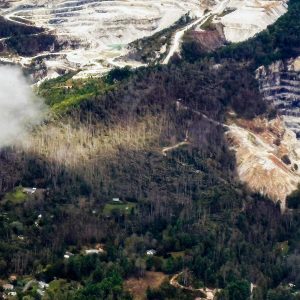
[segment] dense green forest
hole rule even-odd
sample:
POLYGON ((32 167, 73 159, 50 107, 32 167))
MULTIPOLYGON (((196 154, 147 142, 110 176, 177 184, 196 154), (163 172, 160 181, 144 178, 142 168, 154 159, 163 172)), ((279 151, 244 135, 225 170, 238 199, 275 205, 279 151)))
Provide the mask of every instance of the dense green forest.
POLYGON ((143 281, 151 271, 164 277, 159 286, 146 289, 146 296, 149 300, 172 299, 192 299, 203 296, 200 288, 218 289, 216 299, 221 300, 250 300, 250 285, 256 285, 252 295, 253 300, 300 300, 300 235, 299 192, 292 194, 288 200, 289 207, 294 208, 283 215, 271 200, 251 192, 236 179, 236 165, 235 158, 224 137, 224 128, 218 123, 225 121, 228 111, 234 111, 238 117, 249 118, 270 113, 269 107, 262 101, 252 66, 299 54, 300 1, 291 0, 288 13, 266 30, 247 42, 222 48, 211 54, 196 53, 194 47, 183 45, 184 58, 166 66, 159 65, 135 70, 115 69, 104 78, 74 81, 71 74, 43 83, 38 92, 44 97, 55 115, 33 131, 28 149, 10 148, 0 150, 0 278, 5 281, 14 273, 18 277, 11 279, 18 293, 17 299, 93 300, 104 299, 133 299, 128 286, 129 279, 138 278, 143 281), (183 272, 177 281, 193 286, 193 290, 179 289, 170 283, 170 278, 183 272), (50 286, 43 291, 37 281, 47 282, 50 286), (99 253, 87 254, 88 249, 100 249, 99 253), (27 192, 26 187, 37 187, 34 193, 27 192), (149 249, 156 250, 150 255, 146 254, 149 249), (169 150, 172 145, 180 145, 169 150))

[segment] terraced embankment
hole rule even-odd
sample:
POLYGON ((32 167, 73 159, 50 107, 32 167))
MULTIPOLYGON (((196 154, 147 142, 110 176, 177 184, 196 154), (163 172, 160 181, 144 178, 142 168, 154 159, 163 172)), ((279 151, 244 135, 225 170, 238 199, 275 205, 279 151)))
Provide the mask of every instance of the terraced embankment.
MULTIPOLYGON (((98 76, 115 67, 123 67, 127 65, 134 67, 141 66, 142 63, 126 56, 129 52, 127 45, 135 40, 154 35, 164 29, 169 28, 183 16, 188 14, 195 20, 174 32, 171 45, 163 45, 162 49, 168 49, 165 54, 164 63, 168 63, 173 54, 180 51, 182 35, 189 29, 205 22, 212 15, 216 16, 216 21, 223 24, 226 40, 235 41, 231 36, 239 36, 241 40, 246 39, 265 28, 286 11, 286 1, 262 1, 250 0, 246 2, 234 0, 224 1, 217 0, 207 1, 169 0, 165 1, 157 0, 153 1, 113 0, 109 1, 91 0, 43 0, 39 1, 29 0, 18 0, 8 2, 1 8, 0 15, 16 24, 25 26, 34 25, 44 28, 56 37, 56 41, 46 49, 39 47, 41 51, 38 56, 27 53, 7 53, 0 55, 1 60, 6 63, 16 63, 34 70, 34 80, 37 81, 46 77, 51 78, 60 75, 69 70, 80 70, 78 77, 98 76), (224 14, 225 8, 230 9, 235 8, 231 14, 224 14)), ((30 44, 41 44, 40 40, 34 41, 30 40, 30 44)))
MULTIPOLYGON (((199 16, 203 15, 203 10, 197 1, 140 1, 107 1, 87 0, 65 1, 67 0, 39 1, 22 0, 11 2, 9 7, 1 10, 1 15, 10 20, 19 24, 23 22, 25 24, 32 23, 38 26, 53 30, 59 41, 64 44, 68 42, 66 47, 60 51, 61 56, 48 57, 42 60, 47 63, 46 68, 52 73, 50 77, 56 76, 55 71, 60 68, 73 68, 82 70, 78 77, 85 77, 90 75, 101 74, 113 67, 129 65, 136 66, 141 64, 133 61, 119 61, 115 59, 127 53, 126 45, 136 39, 152 35, 156 32, 170 26, 182 16, 191 11, 194 16, 199 16)), ((21 56, 11 58, 11 61, 22 65, 32 63, 27 59, 21 56)), ((38 64, 34 59, 34 64, 39 65, 38 64)))
POLYGON ((279 61, 266 68, 267 67, 262 67, 257 70, 257 77, 260 83, 260 89, 265 100, 276 108, 276 109, 282 117, 287 127, 296 133, 298 139, 300 136, 300 58, 294 59, 296 60, 279 61))

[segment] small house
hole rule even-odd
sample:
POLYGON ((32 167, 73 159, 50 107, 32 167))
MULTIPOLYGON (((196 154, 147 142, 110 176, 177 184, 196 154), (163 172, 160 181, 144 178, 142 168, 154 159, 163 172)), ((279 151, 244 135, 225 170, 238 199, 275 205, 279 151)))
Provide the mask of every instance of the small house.
POLYGON ((99 254, 104 252, 104 250, 100 248, 101 249, 89 249, 85 250, 85 254, 88 255, 95 254, 99 254))
POLYGON ((33 187, 34 188, 23 188, 23 192, 29 194, 34 194, 36 192, 37 188, 33 187))
POLYGON ((113 198, 112 201, 116 203, 121 203, 122 201, 118 198, 113 198))
POLYGON ((12 284, 6 283, 7 284, 3 284, 2 286, 5 291, 11 291, 15 288, 14 287, 12 284))
POLYGON ((43 289, 47 289, 49 286, 50 285, 45 282, 41 281, 38 282, 39 288, 43 290, 43 289))
POLYGON ((156 250, 152 249, 150 249, 146 251, 146 253, 148 256, 152 256, 156 254, 156 250))
POLYGON ((65 260, 66 259, 69 259, 70 257, 74 255, 74 254, 68 251, 66 251, 64 255, 65 260))
POLYGON ((290 288, 294 288, 296 285, 292 283, 288 283, 288 285, 290 288))

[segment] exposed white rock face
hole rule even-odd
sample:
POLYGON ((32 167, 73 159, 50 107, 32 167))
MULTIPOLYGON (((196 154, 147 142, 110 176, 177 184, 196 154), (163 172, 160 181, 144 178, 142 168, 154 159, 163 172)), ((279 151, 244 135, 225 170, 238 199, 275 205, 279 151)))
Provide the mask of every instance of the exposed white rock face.
POLYGON ((300 180, 300 57, 283 61, 278 61, 267 67, 263 66, 257 69, 256 76, 259 82, 259 87, 265 101, 274 107, 279 116, 271 121, 259 118, 252 120, 238 120, 228 127, 227 137, 232 148, 236 152, 237 169, 240 180, 246 183, 250 189, 268 196, 276 202, 280 200, 282 210, 286 209, 286 198, 292 191, 296 190, 300 180))
POLYGON ((252 37, 257 33, 265 29, 269 25, 273 23, 282 15, 287 11, 287 1, 283 0, 274 1, 262 0, 230 0, 228 7, 236 9, 234 12, 228 14, 221 18, 221 22, 224 26, 224 33, 227 40, 231 42, 240 42, 252 37))
POLYGON ((260 67, 257 71, 257 76, 260 86, 260 90, 265 100, 275 107, 279 114, 282 116, 286 126, 296 133, 297 137, 300 138, 300 56, 299 58, 286 61, 279 61, 267 67, 260 67))
POLYGON ((99 46, 108 47, 120 43, 125 44, 145 35, 149 35, 156 31, 169 26, 177 20, 180 16, 189 11, 193 11, 197 14, 201 13, 200 7, 197 1, 127 1, 123 0, 117 1, 85 0, 42 0, 36 1, 22 0, 14 2, 12 8, 8 11, 11 16, 16 16, 31 20, 37 25, 55 28, 58 35, 66 35, 77 38, 82 41, 95 46, 99 46))
MULTIPOLYGON (((285 0, 271 1, 253 0, 133 0, 15 0, 5 2, 0 11, 0 15, 12 21, 25 24, 29 21, 33 24, 44 27, 58 38, 65 46, 64 50, 57 52, 52 51, 49 57, 49 52, 41 53, 35 57, 22 57, 18 56, 6 57, 0 57, 0 61, 18 63, 24 66, 34 66, 36 80, 46 77, 48 78, 57 76, 63 70, 82 70, 76 77, 85 77, 91 75, 100 75, 112 68, 112 67, 130 65, 134 67, 141 66, 140 62, 130 60, 126 55, 128 52, 127 45, 134 40, 149 36, 161 30, 169 27, 182 16, 188 13, 194 18, 196 23, 206 16, 222 16, 225 8, 236 8, 236 10, 218 19, 225 25, 224 30, 227 40, 234 42, 244 40, 265 28, 268 24, 272 23, 285 12, 287 6, 285 0)), ((179 35, 174 32, 173 41, 179 35)))
POLYGON ((297 139, 294 132, 286 128, 284 123, 280 117, 270 121, 258 118, 250 121, 239 120, 230 126, 226 134, 232 149, 236 152, 237 169, 240 180, 248 185, 251 190, 258 192, 267 196, 275 202, 280 201, 282 212, 286 207, 286 197, 297 188, 297 186, 300 181, 300 143, 297 139))
MULTIPOLYGON (((28 20, 39 26, 49 29, 61 40, 73 41, 78 44, 77 49, 66 49, 60 53, 53 59, 47 58, 46 61, 51 60, 54 69, 55 62, 65 66, 66 59, 69 63, 69 68, 80 68, 84 70, 79 76, 102 73, 114 66, 137 65, 137 62, 119 62, 114 59, 125 54, 127 44, 137 39, 154 34, 154 33, 170 26, 186 13, 191 12, 191 16, 198 17, 202 15, 207 5, 201 5, 198 0, 116 0, 109 1, 96 0, 19 0, 10 2, 10 7, 2 10, 1 14, 8 19, 19 22, 23 20, 28 20)), ((29 61, 23 58, 14 59, 24 65, 29 61)))

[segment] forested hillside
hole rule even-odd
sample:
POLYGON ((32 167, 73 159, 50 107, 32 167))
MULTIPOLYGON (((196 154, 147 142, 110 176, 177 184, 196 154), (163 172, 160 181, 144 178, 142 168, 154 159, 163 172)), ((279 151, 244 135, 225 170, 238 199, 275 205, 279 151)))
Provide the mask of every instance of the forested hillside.
POLYGON ((42 83, 37 93, 45 98, 51 110, 50 116, 41 126, 37 126, 20 147, 2 149, 0 153, 0 276, 3 283, 11 282, 17 294, 16 299, 74 299, 78 300, 109 299, 139 299, 140 294, 148 300, 209 298, 208 290, 219 300, 263 300, 300 299, 299 209, 297 193, 291 195, 292 209, 283 214, 274 202, 251 191, 237 179, 235 157, 224 136, 226 117, 249 119, 262 115, 269 118, 275 112, 262 101, 253 67, 279 59, 299 55, 300 0, 290 0, 289 12, 266 30, 247 42, 227 46, 209 54, 200 52, 191 44, 183 44, 183 58, 176 57, 170 65, 135 69, 116 69, 100 79, 73 80, 71 74, 42 83), (147 289, 149 275, 161 278, 147 289), (50 285, 42 287, 40 281, 50 285))

